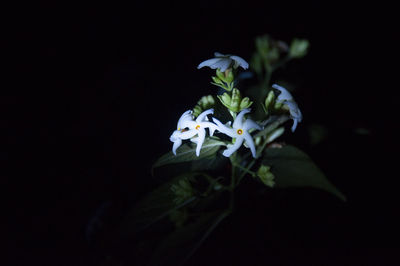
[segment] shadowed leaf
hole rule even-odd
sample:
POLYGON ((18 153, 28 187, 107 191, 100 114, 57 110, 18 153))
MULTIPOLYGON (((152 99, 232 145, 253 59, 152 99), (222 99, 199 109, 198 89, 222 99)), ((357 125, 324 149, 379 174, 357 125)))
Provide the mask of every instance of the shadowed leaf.
POLYGON ((307 154, 293 146, 288 145, 281 148, 272 148, 266 149, 263 164, 271 166, 271 171, 275 176, 276 187, 311 187, 321 189, 329 192, 341 199, 341 200, 346 201, 346 197, 332 184, 310 158, 307 154))

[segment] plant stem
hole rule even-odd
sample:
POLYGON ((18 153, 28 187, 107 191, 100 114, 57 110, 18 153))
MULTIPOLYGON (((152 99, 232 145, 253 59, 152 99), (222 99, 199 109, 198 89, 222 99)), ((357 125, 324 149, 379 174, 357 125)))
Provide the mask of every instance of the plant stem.
POLYGON ((251 171, 247 168, 245 168, 240 165, 235 163, 234 165, 238 168, 247 173, 253 175, 251 176, 256 177, 256 173, 252 171, 251 171))
POLYGON ((231 173, 231 179, 230 190, 230 199, 229 210, 232 211, 233 211, 234 203, 234 192, 236 180, 235 181, 236 173, 236 153, 235 153, 229 157, 230 159, 232 168, 231 173))
MULTIPOLYGON (((251 167, 253 167, 254 163, 255 165, 256 159, 253 159, 249 164, 244 170, 244 171, 239 177, 237 181, 236 186, 238 186, 241 180, 242 180, 246 173, 251 172, 253 173, 256 174, 252 171, 250 171, 251 167)), ((255 177, 257 175, 253 176, 255 177)))

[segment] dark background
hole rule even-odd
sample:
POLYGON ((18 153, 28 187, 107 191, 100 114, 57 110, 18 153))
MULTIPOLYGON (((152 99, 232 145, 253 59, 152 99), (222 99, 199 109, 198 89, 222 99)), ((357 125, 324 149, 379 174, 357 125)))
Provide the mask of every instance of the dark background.
POLYGON ((249 61, 254 48, 254 37, 267 33, 277 39, 289 42, 295 37, 308 39, 311 44, 309 55, 288 65, 283 75, 298 86, 295 97, 305 117, 295 134, 287 137, 287 141, 306 150, 332 181, 349 199, 345 204, 325 193, 308 189, 280 191, 278 204, 265 206, 262 201, 252 202, 252 197, 238 200, 240 210, 220 226, 191 262, 211 259, 218 264, 229 253, 229 265, 245 263, 244 258, 272 263, 295 264, 311 260, 330 264, 355 262, 387 265, 392 262, 389 253, 364 248, 397 246, 398 232, 396 172, 392 170, 397 158, 394 139, 397 129, 395 86, 387 82, 396 74, 390 66, 396 52, 397 31, 392 30, 395 15, 383 3, 353 6, 343 3, 296 2, 241 2, 219 3, 204 1, 200 3, 149 3, 118 5, 56 5, 48 3, 19 7, 5 19, 5 85, 1 97, 3 119, 2 158, 4 164, 2 175, 6 207, 3 216, 7 250, 4 265, 22 265, 39 263, 45 265, 116 265, 129 262, 129 247, 124 251, 96 250, 95 232, 89 235, 87 225, 95 215, 99 215, 104 224, 100 231, 112 230, 135 201, 159 183, 148 171, 156 158, 171 148, 169 137, 181 113, 194 105, 201 96, 215 92, 209 83, 211 71, 195 69, 200 62, 211 57, 215 51, 237 54, 249 61), (329 129, 328 139, 311 148, 307 128, 314 123, 322 124, 329 129), (355 128, 368 128, 368 135, 357 134, 355 128), (327 249, 292 249, 309 247, 327 249))

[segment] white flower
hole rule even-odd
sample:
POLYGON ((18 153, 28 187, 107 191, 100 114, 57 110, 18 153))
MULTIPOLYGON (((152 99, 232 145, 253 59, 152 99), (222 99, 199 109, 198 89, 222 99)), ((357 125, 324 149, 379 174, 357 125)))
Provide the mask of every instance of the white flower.
POLYGON ((278 95, 277 100, 278 103, 282 103, 286 105, 289 109, 290 115, 293 120, 293 124, 291 129, 293 133, 294 132, 296 128, 298 123, 302 121, 302 114, 297 104, 294 100, 292 96, 289 91, 282 87, 276 84, 273 84, 272 87, 282 92, 278 95))
POLYGON ((197 68, 199 69, 205 66, 207 66, 211 68, 211 69, 215 69, 219 68, 221 72, 223 72, 230 67, 233 62, 234 62, 234 67, 236 68, 240 66, 244 69, 247 69, 249 66, 247 62, 242 58, 238 56, 232 55, 224 55, 220 53, 216 52, 214 54, 215 58, 206 60, 199 64, 197 68))
POLYGON ((195 121, 191 110, 186 111, 179 119, 177 125, 177 130, 174 131, 170 137, 170 141, 174 143, 172 150, 173 154, 176 155, 176 151, 178 147, 182 145, 182 140, 188 139, 192 139, 193 142, 197 143, 196 151, 196 155, 199 156, 201 148, 204 142, 206 134, 205 128, 209 128, 211 137, 218 126, 208 121, 207 114, 213 114, 214 110, 212 109, 208 109, 200 114, 195 121), (193 137, 197 135, 194 139, 193 137))
POLYGON ((253 128, 259 130, 263 129, 259 125, 252 120, 251 119, 247 119, 243 122, 245 114, 250 112, 250 109, 243 109, 237 116, 233 123, 232 127, 228 127, 215 118, 212 119, 218 126, 218 131, 219 131, 231 137, 236 139, 234 144, 224 151, 223 154, 224 156, 229 157, 237 150, 238 150, 245 140, 247 145, 250 149, 254 158, 256 157, 256 151, 253 139, 248 131, 253 128))

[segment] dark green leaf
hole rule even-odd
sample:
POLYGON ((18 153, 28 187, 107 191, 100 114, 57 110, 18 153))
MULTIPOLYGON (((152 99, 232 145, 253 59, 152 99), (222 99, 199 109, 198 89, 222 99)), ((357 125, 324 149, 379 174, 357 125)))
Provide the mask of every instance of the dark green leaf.
POLYGON ((170 152, 160 157, 154 164, 152 168, 154 168, 169 164, 172 164, 197 160, 210 157, 216 154, 221 145, 222 146, 226 144, 222 141, 213 139, 208 139, 203 143, 201 151, 199 156, 196 156, 195 149, 196 151, 196 145, 191 146, 187 144, 183 145, 177 149, 176 155, 170 152))
POLYGON ((275 176, 276 187, 311 187, 321 189, 329 192, 336 196, 345 202, 346 197, 332 184, 310 158, 307 154, 293 146, 288 145, 281 148, 270 148, 265 150, 265 154, 263 164, 271 166, 271 171, 275 176))

